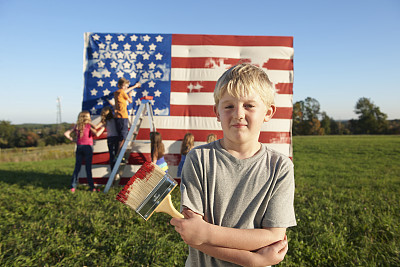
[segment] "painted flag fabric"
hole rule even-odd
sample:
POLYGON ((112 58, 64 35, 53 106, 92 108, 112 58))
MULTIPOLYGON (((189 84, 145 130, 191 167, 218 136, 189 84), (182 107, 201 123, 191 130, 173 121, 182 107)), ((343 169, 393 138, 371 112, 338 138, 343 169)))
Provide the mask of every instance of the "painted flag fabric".
MULTIPOLYGON (((276 89, 275 102, 277 109, 273 119, 263 125, 259 141, 292 158, 291 130, 292 122, 293 71, 293 37, 269 36, 206 35, 184 34, 140 34, 118 33, 84 33, 84 87, 82 109, 90 111, 94 123, 100 122, 100 110, 114 102, 113 94, 117 89, 117 81, 123 77, 129 80, 131 85, 140 82, 142 86, 135 90, 132 104, 128 105, 128 112, 132 122, 139 106, 141 97, 153 96, 152 104, 156 130, 161 133, 166 150, 165 159, 169 166, 169 172, 174 178, 180 159, 180 148, 182 139, 187 132, 191 132, 195 137, 195 146, 204 144, 209 133, 215 133, 218 139, 223 137, 222 129, 213 112, 213 92, 217 80, 229 67, 242 62, 247 62, 261 67, 265 70, 276 89)), ((146 115, 132 149, 128 164, 124 168, 120 183, 124 184, 146 160, 150 160, 150 124, 146 115)), ((106 137, 106 132, 94 141, 93 176, 95 183, 106 184, 110 171, 106 137)), ((86 174, 83 167, 80 174, 80 182, 86 183, 86 174)))

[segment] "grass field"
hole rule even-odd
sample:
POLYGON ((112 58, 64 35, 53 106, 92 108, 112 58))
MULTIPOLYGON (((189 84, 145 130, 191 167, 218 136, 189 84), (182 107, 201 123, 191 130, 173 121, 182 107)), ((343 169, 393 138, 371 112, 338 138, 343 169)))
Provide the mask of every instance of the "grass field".
MULTIPOLYGON (((187 251, 187 247, 169 224, 169 216, 157 213, 146 223, 133 212, 114 199, 120 188, 112 188, 108 194, 87 192, 82 185, 75 194, 69 194, 68 187, 74 164, 74 158, 25 162, 0 162, 0 266, 183 266, 187 251)), ((293 141, 296 185, 295 206, 298 226, 288 230, 289 252, 280 266, 400 266, 400 136, 310 136, 306 137, 294 137, 293 141)), ((179 190, 175 190, 172 197, 177 208, 179 204, 179 190)))

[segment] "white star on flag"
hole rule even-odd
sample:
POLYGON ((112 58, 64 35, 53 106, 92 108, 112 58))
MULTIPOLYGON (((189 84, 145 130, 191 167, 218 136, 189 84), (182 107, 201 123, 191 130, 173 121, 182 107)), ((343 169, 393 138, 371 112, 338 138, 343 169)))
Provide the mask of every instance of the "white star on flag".
POLYGON ((117 85, 117 81, 115 81, 114 79, 111 81, 110 82, 111 87, 116 87, 117 85))
POLYGON ((96 51, 92 53, 93 58, 95 58, 95 59, 99 58, 99 53, 96 51))
POLYGON ((125 69, 129 69, 131 66, 131 64, 130 63, 126 61, 127 62, 123 63, 123 65, 125 69))
POLYGON ((159 115, 161 112, 157 107, 155 110, 154 108, 154 113, 155 115, 159 115))
POLYGON ((125 51, 126 50, 130 50, 131 46, 129 43, 126 43, 124 46, 125 51))
POLYGON ((97 95, 97 90, 96 89, 92 89, 91 92, 92 97, 93 96, 97 95))
POLYGON ((112 36, 109 34, 105 36, 106 40, 107 41, 111 41, 112 40, 112 36))
POLYGON ((92 78, 93 77, 101 78, 102 77, 101 73, 96 70, 93 70, 91 74, 92 74, 92 78))
POLYGON ((119 35, 118 37, 118 41, 122 41, 121 42, 125 40, 125 36, 123 35, 119 35))
POLYGON ((99 46, 100 49, 104 50, 106 46, 104 43, 100 43, 99 46))
POLYGON ((138 45, 136 45, 137 50, 143 50, 143 46, 144 47, 140 42, 138 45))
POLYGON ((103 71, 104 78, 105 77, 110 77, 111 73, 111 72, 106 69, 103 71))
POLYGON ((103 68, 105 64, 104 62, 100 61, 98 63, 98 67, 101 68, 103 68))
POLYGON ((148 72, 144 72, 143 71, 142 76, 144 79, 148 79, 149 77, 149 73, 148 72))
POLYGON ((118 48, 118 44, 117 43, 113 43, 112 45, 111 43, 111 47, 113 50, 117 50, 118 48))
POLYGON ((149 60, 150 55, 147 53, 145 53, 142 55, 144 60, 149 60))
POLYGON ((155 78, 161 78, 162 74, 160 71, 158 71, 154 73, 155 78))
POLYGON ((101 38, 100 37, 98 34, 94 34, 96 35, 93 35, 93 39, 97 41, 101 38))
POLYGON ((103 87, 104 83, 104 81, 101 80, 97 81, 98 88, 99 87, 103 87))
POLYGON ((111 68, 117 68, 118 63, 114 61, 113 60, 110 64, 111 68))
POLYGON ((155 55, 157 61, 158 60, 162 60, 163 55, 159 53, 155 55))
POLYGON ((117 55, 118 60, 119 59, 123 59, 124 58, 124 54, 122 52, 118 52, 117 55))
POLYGON ((143 40, 147 42, 150 40, 150 36, 148 35, 144 36, 143 35, 143 40))
POLYGON ((143 98, 144 97, 149 95, 147 94, 150 93, 146 90, 143 90, 142 93, 143 98))
POLYGON ((97 101, 97 105, 102 106, 103 105, 103 101, 100 97, 97 101))
POLYGON ((152 43, 153 44, 149 45, 150 50, 156 50, 156 48, 157 46, 152 43))
POLYGON ((143 68, 143 64, 140 62, 139 61, 136 65, 137 70, 138 69, 142 69, 143 68))
POLYGON ((154 92, 155 97, 160 97, 162 93, 160 93, 162 92, 158 90, 154 92))
POLYGON ((103 90, 103 95, 106 96, 110 94, 112 92, 110 91, 106 88, 107 89, 103 90))
POLYGON ((121 70, 117 72, 117 76, 118 78, 122 78, 124 76, 124 72, 122 72, 121 70))
POLYGON ((162 42, 163 38, 162 36, 158 35, 156 38, 156 42, 162 42))
POLYGON ((138 37, 135 35, 133 35, 130 37, 132 42, 138 41, 137 40, 138 37))
POLYGON ((154 88, 155 84, 155 82, 153 81, 152 81, 148 82, 149 89, 150 88, 154 88))

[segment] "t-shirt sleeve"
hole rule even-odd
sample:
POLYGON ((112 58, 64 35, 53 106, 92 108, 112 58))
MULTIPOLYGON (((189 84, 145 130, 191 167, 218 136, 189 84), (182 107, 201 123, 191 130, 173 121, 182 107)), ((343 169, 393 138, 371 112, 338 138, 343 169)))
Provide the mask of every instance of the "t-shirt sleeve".
POLYGON ((204 199, 204 195, 202 182, 202 176, 200 170, 200 163, 197 157, 195 157, 195 153, 191 151, 186 156, 185 162, 183 166, 182 172, 180 189, 181 191, 181 212, 184 206, 199 214, 204 216, 204 207, 203 203, 204 199))
POLYGON ((294 193, 295 189, 294 176, 294 170, 292 162, 288 159, 279 169, 277 173, 276 182, 274 188, 273 193, 269 202, 268 207, 262 222, 263 227, 281 227, 288 228, 286 227, 296 226, 296 222, 294 208, 294 193))

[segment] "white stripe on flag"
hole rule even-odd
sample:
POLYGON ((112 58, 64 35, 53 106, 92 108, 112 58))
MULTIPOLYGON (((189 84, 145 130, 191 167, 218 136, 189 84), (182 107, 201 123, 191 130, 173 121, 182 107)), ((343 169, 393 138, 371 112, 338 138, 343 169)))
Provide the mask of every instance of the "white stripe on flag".
POLYGON ((258 46, 231 46, 193 45, 172 45, 171 50, 171 57, 204 57, 209 58, 213 57, 222 58, 234 58, 238 59, 247 58, 251 59, 255 58, 258 62, 261 56, 259 55, 268 55, 263 57, 264 63, 270 58, 279 59, 291 59, 293 55, 293 48, 288 47, 258 46))

